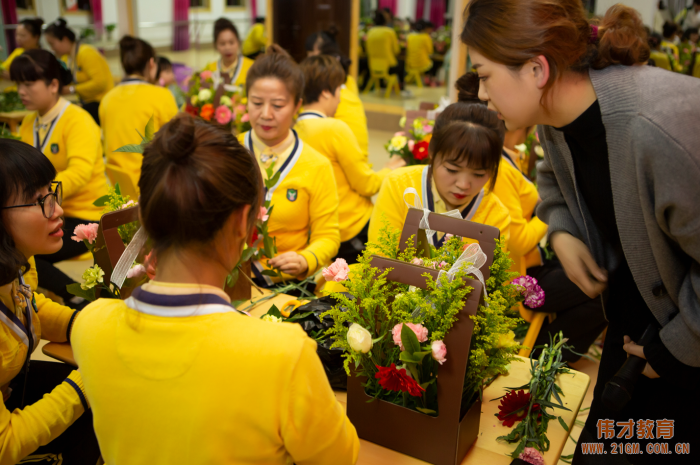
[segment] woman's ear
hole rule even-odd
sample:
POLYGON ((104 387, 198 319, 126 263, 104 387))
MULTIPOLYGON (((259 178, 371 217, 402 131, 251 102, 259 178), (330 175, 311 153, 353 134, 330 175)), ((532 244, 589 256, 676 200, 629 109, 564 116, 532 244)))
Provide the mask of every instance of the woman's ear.
POLYGON ((294 112, 295 116, 298 113, 302 105, 303 101, 304 100, 300 99, 299 100, 295 107, 294 112))
POLYGON ((59 81, 58 79, 53 79, 47 86, 50 92, 55 94, 59 94, 59 90, 60 86, 59 81))
POLYGON ((529 64, 531 69, 532 75, 534 77, 537 88, 541 90, 546 86, 549 81, 550 75, 550 67, 547 58, 543 55, 539 55, 531 60, 529 64))

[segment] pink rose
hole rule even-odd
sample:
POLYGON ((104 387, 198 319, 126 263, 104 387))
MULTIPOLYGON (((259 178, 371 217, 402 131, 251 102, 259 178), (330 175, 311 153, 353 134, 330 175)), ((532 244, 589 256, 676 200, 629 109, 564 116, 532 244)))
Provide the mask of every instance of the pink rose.
POLYGON ((406 135, 407 134, 403 131, 399 131, 394 134, 394 137, 401 137, 406 135))
MULTIPOLYGON (((417 338, 419 342, 423 342, 427 341, 428 335, 428 330, 423 326, 419 324, 407 323, 405 324, 415 333, 417 338)), ((392 330, 392 335, 394 343, 399 346, 401 351, 405 350, 404 349, 401 338, 401 334, 403 323, 398 323, 392 330)))
POLYGON ((207 70, 200 72, 200 78, 204 80, 207 80, 211 78, 212 76, 212 72, 207 70))
POLYGON ((71 237, 74 241, 79 242, 86 240, 89 244, 93 244, 97 236, 99 225, 98 223, 92 223, 85 225, 79 225, 75 227, 74 233, 75 235, 71 237))
POLYGON ((424 125, 423 130, 423 132, 427 134, 432 133, 433 127, 434 126, 428 125, 424 125))
POLYGON ((453 234, 447 233, 446 233, 444 237, 444 240, 447 241, 453 238, 454 236, 453 234))
POLYGON ((530 464, 535 465, 545 465, 544 459, 541 453, 537 449, 530 447, 526 447, 520 455, 519 458, 524 461, 530 464))
POLYGON ((412 264, 420 266, 423 266, 423 260, 419 258, 414 258, 411 262, 412 264))
POLYGON ((348 279, 349 268, 346 261, 341 258, 337 258, 335 262, 328 267, 322 270, 323 277, 328 281, 340 282, 348 279))
POLYGON ((432 352, 432 356, 438 363, 442 365, 446 360, 446 346, 442 340, 438 340, 433 342, 431 346, 432 352))
POLYGON ((269 217, 267 208, 263 206, 261 206, 260 209, 257 219, 262 220, 260 221, 264 222, 268 221, 269 217))
POLYGON ((143 264, 139 264, 131 268, 127 273, 127 278, 139 278, 145 275, 146 273, 146 269, 143 264))
POLYGON ((237 114, 241 114, 246 112, 246 106, 245 106, 241 104, 237 106, 235 111, 236 111, 237 114))
POLYGON ((221 105, 217 107, 215 113, 215 117, 217 122, 222 125, 228 124, 231 120, 232 114, 231 110, 225 105, 221 105))
POLYGON ((247 113, 241 117, 241 122, 244 123, 248 122, 249 120, 249 114, 247 113))
POLYGON ((410 151, 412 152, 415 145, 415 142, 413 140, 409 140, 407 144, 410 151))
POLYGON ((137 205, 137 201, 136 203, 134 200, 130 200, 124 204, 119 208, 121 209, 125 209, 133 207, 137 205))

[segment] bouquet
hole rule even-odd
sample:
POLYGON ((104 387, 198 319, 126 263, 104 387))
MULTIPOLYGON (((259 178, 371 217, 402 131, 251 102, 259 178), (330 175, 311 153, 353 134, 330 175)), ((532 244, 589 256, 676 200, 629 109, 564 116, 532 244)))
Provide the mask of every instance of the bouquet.
POLYGON ((533 153, 541 160, 544 156, 544 151, 539 142, 539 139, 535 128, 528 134, 524 143, 515 146, 514 148, 520 152, 520 157, 517 161, 522 172, 529 178, 535 181, 536 177, 536 165, 532 162, 532 171, 528 172, 531 164, 530 160, 533 153))
POLYGON ((207 121, 211 121, 230 129, 234 129, 238 134, 250 129, 249 117, 246 106, 247 100, 242 89, 237 86, 227 84, 223 84, 218 72, 202 71, 193 76, 187 96, 188 100, 183 110, 194 116, 198 116, 207 121), (217 100, 217 89, 223 85, 223 92, 217 100))
POLYGON ((432 134, 434 122, 425 118, 416 118, 413 123, 408 135, 403 131, 397 132, 387 144, 385 144, 385 148, 391 156, 398 155, 405 160, 407 165, 427 164, 429 160, 429 153, 428 149, 432 134))
MULTIPOLYGON (((430 415, 438 415, 437 383, 440 366, 449 358, 449 348, 443 342, 473 289, 465 284, 467 273, 463 268, 450 270, 463 253, 466 244, 458 237, 450 237, 439 250, 431 246, 430 257, 418 257, 411 237, 404 252, 398 252, 400 232, 384 226, 377 243, 370 243, 352 273, 336 273, 333 280, 342 282, 349 292, 331 294, 340 303, 324 314, 332 317, 335 325, 325 333, 334 340, 332 347, 344 348, 345 368, 349 375, 352 367, 357 374, 368 378, 365 387, 367 395, 430 415), (374 253, 417 265, 451 272, 452 278, 443 273, 436 281, 426 272, 426 289, 421 289, 387 280, 388 270, 383 272, 370 265, 374 253)), ((473 320, 475 325, 471 343, 471 351, 463 388, 463 411, 478 398, 485 387, 499 374, 505 374, 521 346, 513 340, 513 331, 520 319, 509 317, 505 312, 524 298, 521 287, 507 283, 513 276, 507 271, 512 262, 503 250, 503 243, 499 242, 487 284, 488 296, 473 320)))
POLYGON ((451 43, 451 39, 452 33, 450 25, 441 26, 431 34, 433 39, 434 49, 437 53, 441 54, 445 54, 449 50, 451 43))
POLYGON ((0 112, 9 112, 20 111, 25 110, 25 108, 21 101, 21 100, 17 91, 9 91, 5 90, 7 91, 0 92, 0 112))

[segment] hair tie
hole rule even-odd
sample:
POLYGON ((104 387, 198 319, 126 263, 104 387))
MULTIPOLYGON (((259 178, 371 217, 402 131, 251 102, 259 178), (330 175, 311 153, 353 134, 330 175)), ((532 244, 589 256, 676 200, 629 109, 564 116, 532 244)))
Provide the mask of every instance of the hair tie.
POLYGON ((591 25, 591 32, 589 41, 592 45, 593 44, 598 40, 598 33, 599 27, 596 25, 591 25))

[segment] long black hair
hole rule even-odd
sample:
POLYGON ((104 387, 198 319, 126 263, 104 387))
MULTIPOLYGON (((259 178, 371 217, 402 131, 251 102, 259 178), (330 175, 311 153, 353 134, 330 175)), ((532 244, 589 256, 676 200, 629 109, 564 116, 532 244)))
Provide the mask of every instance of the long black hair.
MULTIPOLYGON (((14 204, 22 204, 30 202, 38 190, 48 185, 55 179, 56 171, 54 167, 45 155, 32 146, 18 140, 6 139, 0 139, 0 206, 5 207, 14 204)), ((5 215, 0 213, 0 286, 10 283, 16 278, 21 270, 28 271, 29 267, 28 259, 16 247, 5 221, 5 215)))
POLYGON ((46 27, 45 33, 51 35, 57 39, 62 40, 67 37, 71 43, 76 41, 76 36, 74 32, 67 26, 66 20, 62 18, 58 18, 53 22, 46 27))
POLYGON ((59 81, 59 93, 64 86, 70 84, 73 78, 70 70, 51 53, 49 51, 41 49, 34 49, 26 51, 14 59, 10 67, 10 80, 17 82, 31 82, 42 80, 48 85, 55 79, 59 81))

